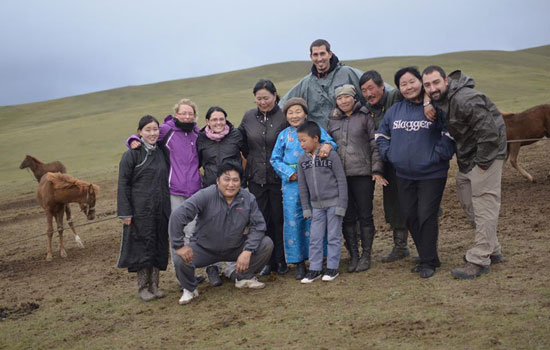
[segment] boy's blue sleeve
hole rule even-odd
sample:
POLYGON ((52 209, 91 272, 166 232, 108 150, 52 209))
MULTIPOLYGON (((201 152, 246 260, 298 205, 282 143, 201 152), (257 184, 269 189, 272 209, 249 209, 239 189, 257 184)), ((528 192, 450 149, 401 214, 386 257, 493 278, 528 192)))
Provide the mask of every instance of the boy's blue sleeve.
POLYGON ((284 161, 284 154, 286 146, 285 130, 279 133, 279 134, 270 159, 270 162, 273 168, 279 177, 284 180, 288 180, 292 174, 296 172, 296 169, 288 165, 284 161))
POLYGON ((337 146, 338 147, 334 140, 328 133, 324 128, 320 127, 321 132, 321 136, 320 143, 323 144, 329 144, 331 145, 333 150, 337 150, 337 146))

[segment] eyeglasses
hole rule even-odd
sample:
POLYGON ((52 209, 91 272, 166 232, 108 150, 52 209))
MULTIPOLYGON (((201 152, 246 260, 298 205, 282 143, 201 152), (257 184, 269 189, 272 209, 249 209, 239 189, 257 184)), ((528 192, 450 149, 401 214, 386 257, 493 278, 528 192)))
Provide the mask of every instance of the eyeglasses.
POLYGON ((175 113, 176 115, 181 116, 185 116, 194 117, 195 113, 194 115, 194 112, 184 112, 182 113, 175 113))

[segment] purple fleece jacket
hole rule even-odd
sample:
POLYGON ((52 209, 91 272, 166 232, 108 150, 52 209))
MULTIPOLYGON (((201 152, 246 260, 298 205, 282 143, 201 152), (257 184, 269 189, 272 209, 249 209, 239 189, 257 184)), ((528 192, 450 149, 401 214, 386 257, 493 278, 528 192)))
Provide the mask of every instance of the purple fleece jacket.
MULTIPOLYGON (((190 197, 201 188, 201 182, 199 170, 199 162, 196 144, 199 132, 198 126, 195 126, 192 132, 184 132, 176 126, 171 115, 169 115, 164 119, 164 123, 160 127, 160 131, 159 140, 165 143, 170 155, 169 187, 171 195, 190 197)), ((125 142, 128 147, 133 140, 139 140, 138 135, 133 135, 125 142)))

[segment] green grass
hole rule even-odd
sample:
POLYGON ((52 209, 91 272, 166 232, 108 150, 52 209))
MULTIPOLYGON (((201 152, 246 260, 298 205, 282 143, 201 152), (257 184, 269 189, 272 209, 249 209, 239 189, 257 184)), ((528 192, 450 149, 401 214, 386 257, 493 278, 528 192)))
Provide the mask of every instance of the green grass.
MULTIPOLYGON (((46 162, 60 159, 67 167, 70 174, 88 179, 95 180, 107 171, 115 169, 125 148, 123 143, 127 136, 134 132, 139 117, 145 114, 151 114, 161 119, 171 112, 171 108, 180 98, 187 97, 198 103, 200 112, 199 123, 204 125, 204 113, 210 105, 220 105, 227 110, 231 121, 238 125, 245 111, 254 107, 252 88, 259 78, 268 78, 273 80, 282 95, 309 71, 310 62, 287 62, 209 76, 122 88, 48 101, 14 106, 0 107, 0 136, 4 145, 0 162, 0 195, 6 195, 24 187, 29 177, 17 168, 26 154, 31 154, 46 162)), ((520 111, 535 105, 550 102, 550 59, 550 45, 531 49, 511 52, 499 51, 477 51, 452 53, 434 56, 388 57, 344 62, 362 70, 377 69, 389 83, 393 82, 393 74, 400 66, 415 65, 421 69, 430 64, 438 64, 448 71, 458 69, 475 78, 478 88, 492 98, 502 111, 520 111)))

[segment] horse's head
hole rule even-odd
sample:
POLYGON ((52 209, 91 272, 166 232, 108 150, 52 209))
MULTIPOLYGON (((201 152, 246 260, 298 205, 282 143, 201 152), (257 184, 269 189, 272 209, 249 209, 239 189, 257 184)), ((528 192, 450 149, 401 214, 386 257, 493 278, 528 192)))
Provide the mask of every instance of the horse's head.
POLYGON ((26 155, 26 156, 22 163, 21 163, 19 168, 22 169, 26 168, 31 166, 31 157, 28 155, 26 155))
POLYGON ((96 196, 99 192, 99 186, 94 184, 90 184, 87 189, 86 201, 80 203, 80 207, 82 211, 86 214, 88 220, 93 220, 95 217, 95 212, 96 196))

